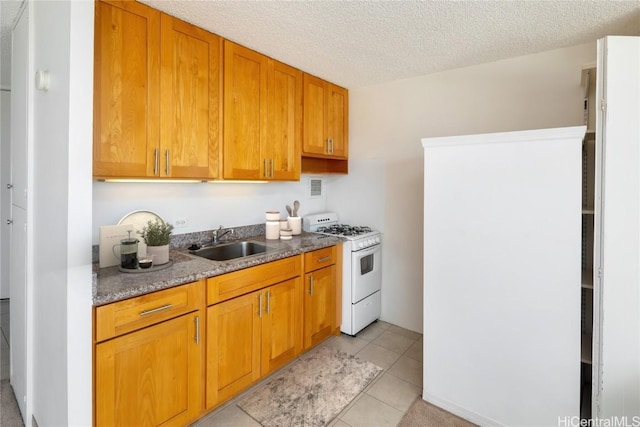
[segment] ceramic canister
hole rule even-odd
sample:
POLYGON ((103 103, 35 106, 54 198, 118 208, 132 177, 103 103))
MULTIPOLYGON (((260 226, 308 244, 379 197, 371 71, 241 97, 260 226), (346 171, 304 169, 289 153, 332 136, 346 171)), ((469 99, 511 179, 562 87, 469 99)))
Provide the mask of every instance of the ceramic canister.
POLYGON ((266 221, 266 227, 265 225, 266 235, 266 239, 271 240, 279 239, 280 235, 280 225, 279 221, 266 221))

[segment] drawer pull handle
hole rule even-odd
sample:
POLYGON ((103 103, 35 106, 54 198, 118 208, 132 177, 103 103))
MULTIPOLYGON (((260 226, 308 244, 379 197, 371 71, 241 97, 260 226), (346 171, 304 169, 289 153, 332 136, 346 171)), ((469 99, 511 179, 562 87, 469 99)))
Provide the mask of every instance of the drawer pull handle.
POLYGON ((197 316, 194 318, 195 326, 195 334, 194 339, 196 344, 199 344, 200 339, 199 324, 199 316, 197 316))
POLYGON ((156 148, 154 151, 154 170, 153 172, 154 176, 157 175, 159 175, 159 150, 156 148))
POLYGON ((266 304, 266 313, 269 314, 270 314, 271 309, 270 308, 270 300, 271 292, 269 291, 267 291, 266 296, 267 299, 266 304))
POLYGON ((140 312, 140 316, 145 316, 154 313, 172 308, 174 306, 171 304, 167 304, 148 310, 142 311, 140 312))
POLYGON ((258 304, 259 306, 258 311, 258 315, 261 319, 262 315, 262 293, 261 293, 259 294, 258 295, 258 304))
POLYGON ((309 295, 312 296, 313 296, 314 290, 314 280, 313 276, 310 276, 309 279, 309 295))
POLYGON ((328 261, 332 260, 331 259, 331 256, 324 256, 326 257, 318 258, 317 261, 318 263, 322 263, 328 261))

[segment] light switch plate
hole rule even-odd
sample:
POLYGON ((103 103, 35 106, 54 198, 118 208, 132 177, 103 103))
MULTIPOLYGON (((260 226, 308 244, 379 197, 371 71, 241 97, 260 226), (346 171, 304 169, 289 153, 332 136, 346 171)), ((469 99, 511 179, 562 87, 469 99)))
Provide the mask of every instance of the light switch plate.
POLYGON ((119 249, 115 249, 112 247, 119 245, 121 240, 129 237, 128 231, 132 231, 132 238, 137 238, 134 234, 134 226, 129 224, 124 224, 118 225, 99 226, 99 266, 102 268, 118 265, 120 264, 119 249))

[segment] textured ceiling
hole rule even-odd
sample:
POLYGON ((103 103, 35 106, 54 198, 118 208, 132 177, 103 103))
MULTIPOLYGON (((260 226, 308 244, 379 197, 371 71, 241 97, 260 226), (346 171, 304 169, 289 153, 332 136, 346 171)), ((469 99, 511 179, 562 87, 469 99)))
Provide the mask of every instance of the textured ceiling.
POLYGON ((440 71, 591 42, 605 35, 640 35, 640 1, 400 1, 189 1, 141 0, 145 3, 301 69, 350 88, 417 76, 440 71))
MULTIPOLYGON (((628 1, 592 0, 550 1, 531 0, 487 1, 470 0, 454 1, 332 1, 322 0, 302 1, 148 0, 142 2, 301 69, 350 88, 417 76, 430 73, 591 42, 605 35, 640 35, 640 0, 628 1)), ((2 26, 2 69, 6 67, 10 50, 7 37, 20 0, 0 0, 0 11, 2 26)), ((2 83, 8 84, 3 76, 2 83)))

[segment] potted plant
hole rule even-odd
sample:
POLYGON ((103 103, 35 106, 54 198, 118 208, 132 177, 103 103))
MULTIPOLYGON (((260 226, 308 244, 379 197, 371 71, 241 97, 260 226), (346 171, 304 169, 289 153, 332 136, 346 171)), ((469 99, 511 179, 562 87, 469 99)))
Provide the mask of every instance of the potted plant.
POLYGON ((140 233, 142 238, 147 246, 147 255, 153 255, 153 265, 159 265, 167 263, 169 260, 169 245, 173 229, 173 225, 156 219, 156 220, 149 220, 140 233))

